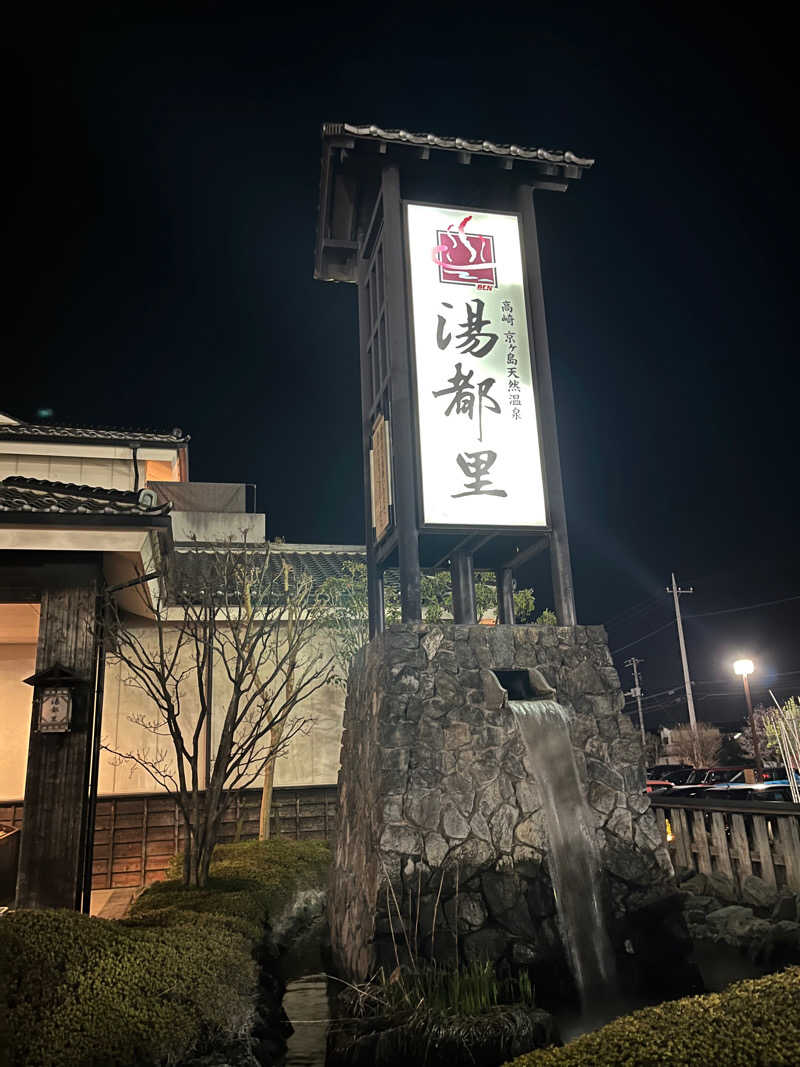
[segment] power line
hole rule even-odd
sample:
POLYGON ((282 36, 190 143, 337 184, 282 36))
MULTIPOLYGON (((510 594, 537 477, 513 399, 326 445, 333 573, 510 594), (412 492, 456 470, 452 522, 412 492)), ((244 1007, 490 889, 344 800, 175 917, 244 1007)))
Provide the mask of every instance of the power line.
POLYGON ((660 598, 654 597, 650 597, 618 613, 606 621, 607 626, 619 621, 625 617, 629 622, 631 617, 636 614, 644 614, 648 608, 655 605, 660 602, 660 598))
POLYGON ((686 620, 725 614, 741 612, 788 602, 800 600, 800 595, 794 595, 792 596, 770 601, 758 603, 740 607, 712 611, 683 616, 686 620))
POLYGON ((623 651, 644 640, 662 631, 668 627, 675 625, 675 620, 670 620, 666 623, 655 630, 636 639, 635 640, 612 651, 613 654, 623 651))
MULTIPOLYGON (((800 600, 800 595, 795 595, 785 598, 738 607, 682 616, 684 620, 694 619, 753 610, 764 607, 800 600)), ((662 626, 612 651, 612 655, 625 650, 634 645, 651 637, 674 624, 675 620, 671 620, 662 626)))

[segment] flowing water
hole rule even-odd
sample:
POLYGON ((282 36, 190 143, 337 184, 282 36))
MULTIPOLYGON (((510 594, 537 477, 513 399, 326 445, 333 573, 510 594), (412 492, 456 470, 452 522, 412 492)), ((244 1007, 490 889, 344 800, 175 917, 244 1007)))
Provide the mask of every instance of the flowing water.
POLYGON ((605 927, 599 878, 600 866, 591 818, 579 777, 570 735, 568 711, 556 702, 547 700, 513 700, 508 702, 517 722, 540 793, 549 841, 548 861, 562 939, 583 1004, 612 998, 616 985, 614 955, 605 927))

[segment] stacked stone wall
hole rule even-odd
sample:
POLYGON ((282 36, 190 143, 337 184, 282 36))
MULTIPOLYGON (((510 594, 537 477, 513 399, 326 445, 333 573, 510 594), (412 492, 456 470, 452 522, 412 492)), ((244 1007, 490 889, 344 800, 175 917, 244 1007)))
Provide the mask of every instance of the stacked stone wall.
POLYGON ((646 793, 641 742, 628 718, 620 713, 625 703, 602 627, 472 626, 396 623, 362 650, 351 668, 342 742, 339 828, 329 899, 333 952, 341 973, 363 980, 378 963, 390 967, 412 955, 442 960, 505 959, 510 964, 542 964, 563 959, 547 862, 548 841, 537 783, 504 691, 491 670, 537 670, 571 716, 572 744, 589 805, 604 872, 609 915, 618 918, 670 891, 673 871, 646 793))

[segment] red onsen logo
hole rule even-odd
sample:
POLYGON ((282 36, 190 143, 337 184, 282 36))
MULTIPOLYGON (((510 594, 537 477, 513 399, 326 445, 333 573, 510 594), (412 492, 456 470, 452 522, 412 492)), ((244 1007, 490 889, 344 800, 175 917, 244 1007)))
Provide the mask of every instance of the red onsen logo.
POLYGON ((445 230, 437 230, 437 243, 432 252, 432 258, 439 268, 439 282, 473 285, 477 285, 483 289, 497 286, 497 277, 492 236, 464 232, 472 217, 467 215, 455 229, 452 224, 445 230))

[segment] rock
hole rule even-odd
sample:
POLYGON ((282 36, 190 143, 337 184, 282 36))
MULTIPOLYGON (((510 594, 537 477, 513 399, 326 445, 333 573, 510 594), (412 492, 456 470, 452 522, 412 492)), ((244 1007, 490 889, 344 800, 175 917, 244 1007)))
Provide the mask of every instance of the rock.
POLYGON ((531 687, 537 699, 556 699, 556 689, 552 687, 542 673, 540 669, 536 668, 529 668, 527 672, 531 687))
POLYGON ((492 666, 502 669, 514 668, 514 637, 513 628, 506 624, 488 628, 488 646, 492 661, 492 666))
POLYGON ((603 814, 609 814, 613 811, 617 801, 617 792, 613 789, 601 782, 593 781, 590 785, 588 795, 588 801, 590 806, 603 814))
POLYGON ((517 817, 516 809, 508 804, 504 804, 493 814, 489 822, 492 840, 499 853, 509 853, 512 849, 514 828, 517 817))
POLYGON ((752 874, 745 877, 741 885, 741 895, 744 903, 757 908, 770 909, 775 906, 778 896, 776 887, 768 883, 758 876, 752 874))
POLYGON ((441 811, 441 796, 438 791, 414 796, 407 796, 405 808, 408 819, 420 827, 427 830, 434 830, 438 828, 441 811))
POLYGON ((421 839, 418 833, 405 826, 386 826, 380 840, 381 851, 420 855, 421 851, 421 839))
POLYGON ((693 873, 686 878, 678 878, 679 883, 681 883, 681 889, 685 889, 687 893, 693 893, 701 896, 708 893, 708 877, 699 871, 693 873))
POLYGON ((487 708, 492 709, 498 709, 504 706, 507 698, 507 692, 501 685, 495 674, 490 670, 485 669, 480 672, 484 703, 487 708))
POLYGON ((444 811, 442 822, 443 833, 447 839, 465 839, 469 834, 469 825, 466 820, 456 808, 452 804, 448 804, 444 811))
POLYGON ((466 724, 456 722, 444 728, 444 745, 445 749, 453 749, 462 747, 469 744, 471 739, 471 732, 469 728, 466 724))
POLYGON ((771 917, 774 922, 783 921, 790 921, 794 922, 796 918, 798 905, 800 901, 792 891, 785 888, 783 888, 778 895, 772 911, 771 917))
POLYGON ((739 898, 734 884, 731 879, 717 872, 715 872, 708 876, 707 888, 707 892, 712 895, 723 901, 731 903, 736 903, 739 898))
POLYGON ((772 931, 771 936, 773 940, 781 942, 796 941, 800 936, 800 924, 789 921, 780 921, 772 925, 772 931))
POLYGON ((490 913, 495 918, 507 912, 521 906, 521 886, 513 874, 502 872, 486 872, 481 877, 481 888, 490 913))
POLYGON ((586 759, 587 775, 590 781, 595 781, 600 782, 612 789, 618 791, 622 791, 624 787, 623 779, 621 775, 606 764, 596 759, 586 759))
POLYGON ((459 893, 458 897, 452 897, 444 905, 444 912, 451 928, 455 928, 457 918, 459 932, 477 930, 483 927, 487 918, 487 910, 479 893, 459 893))
POLYGON ((437 867, 441 865, 448 851, 448 843, 437 833, 432 833, 425 836, 425 853, 428 864, 432 867, 437 867))
POLYGON ((514 787, 517 802, 522 813, 527 814, 533 813, 541 808, 541 798, 534 782, 526 778, 516 782, 514 787))
POLYGON ((522 844, 543 850, 547 848, 547 835, 543 815, 538 811, 516 825, 515 836, 522 844))
POLYGON ((685 901, 683 906, 688 920, 696 922, 701 921, 706 915, 715 910, 719 910, 721 905, 714 897, 703 895, 695 895, 687 892, 685 901))
POLYGON ((482 813, 477 812, 470 818, 470 826, 473 834, 478 838, 487 842, 492 841, 488 824, 482 813))
POLYGON ((606 830, 627 841, 633 841, 633 829, 632 816, 628 808, 618 807, 606 822, 606 830))
POLYGON ((444 638, 442 631, 434 627, 429 633, 422 637, 420 643, 429 661, 435 657, 444 638))
POLYGON ((711 912, 707 918, 707 926, 716 933, 725 933, 735 936, 740 936, 754 916, 751 908, 738 905, 731 905, 711 912))
POLYGON ((463 943, 463 949, 464 957, 467 963, 489 960, 495 961, 501 958, 506 947, 507 935, 501 930, 495 928, 487 927, 466 936, 463 943))

